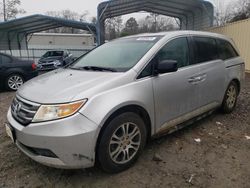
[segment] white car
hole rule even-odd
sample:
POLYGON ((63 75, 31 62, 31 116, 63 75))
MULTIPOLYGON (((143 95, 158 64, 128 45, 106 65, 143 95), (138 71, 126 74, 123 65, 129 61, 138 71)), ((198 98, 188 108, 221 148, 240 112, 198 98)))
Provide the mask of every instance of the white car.
POLYGON ((147 140, 151 137, 173 132, 213 112, 216 108, 220 108, 226 113, 232 112, 236 105, 237 97, 240 92, 244 77, 245 65, 231 39, 221 35, 203 32, 187 31, 176 31, 165 33, 147 34, 132 36, 115 40, 99 47, 79 59, 67 68, 57 70, 40 76, 26 83, 19 89, 7 115, 8 123, 6 127, 8 133, 20 150, 39 163, 60 168, 85 168, 94 166, 97 161, 106 172, 118 172, 129 168, 137 159, 143 150, 147 140))

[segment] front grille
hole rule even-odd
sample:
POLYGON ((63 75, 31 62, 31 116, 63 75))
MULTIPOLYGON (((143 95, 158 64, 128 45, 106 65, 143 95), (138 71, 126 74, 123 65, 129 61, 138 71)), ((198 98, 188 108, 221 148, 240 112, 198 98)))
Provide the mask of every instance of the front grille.
POLYGON ((17 96, 16 97, 13 101, 11 107, 12 116, 13 116, 15 120, 16 120, 24 126, 26 126, 31 122, 35 115, 40 105, 26 100, 21 98, 17 96))

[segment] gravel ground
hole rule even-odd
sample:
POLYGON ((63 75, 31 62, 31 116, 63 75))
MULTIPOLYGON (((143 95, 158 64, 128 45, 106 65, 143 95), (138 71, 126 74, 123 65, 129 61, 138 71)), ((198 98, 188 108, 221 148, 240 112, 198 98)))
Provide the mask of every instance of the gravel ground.
POLYGON ((250 188, 250 141, 247 136, 250 136, 250 75, 246 75, 246 82, 238 101, 237 109, 231 115, 224 115, 217 112, 201 121, 194 124, 178 132, 152 141, 148 144, 138 162, 130 169, 124 172, 114 175, 106 174, 97 168, 93 168, 85 170, 62 170, 50 168, 39 164, 33 161, 20 152, 5 134, 4 125, 6 118, 7 109, 15 93, 4 92, 0 93, 0 187, 86 187, 112 187, 110 188, 123 187, 198 187, 229 188, 250 188))

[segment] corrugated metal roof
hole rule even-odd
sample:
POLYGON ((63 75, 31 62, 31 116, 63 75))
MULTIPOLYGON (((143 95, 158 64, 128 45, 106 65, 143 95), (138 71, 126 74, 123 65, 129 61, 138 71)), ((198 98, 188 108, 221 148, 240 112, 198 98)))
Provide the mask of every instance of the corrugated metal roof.
POLYGON ((181 22, 182 29, 187 29, 198 30, 209 27, 213 25, 214 13, 214 7, 210 2, 202 0, 110 0, 99 4, 98 9, 98 26, 97 28, 101 31, 98 31, 99 36, 98 37, 99 42, 102 43, 104 42, 104 23, 106 19, 132 13, 143 11, 151 12, 163 15, 179 18, 181 22))
POLYGON ((69 20, 42 15, 31 15, 33 16, 29 16, 5 22, 0 23, 0 50, 19 49, 24 49, 27 47, 27 43, 26 36, 29 34, 55 28, 62 27, 71 27, 80 29, 85 30, 89 30, 94 33, 96 33, 96 28, 94 24, 92 24, 84 22, 69 20))

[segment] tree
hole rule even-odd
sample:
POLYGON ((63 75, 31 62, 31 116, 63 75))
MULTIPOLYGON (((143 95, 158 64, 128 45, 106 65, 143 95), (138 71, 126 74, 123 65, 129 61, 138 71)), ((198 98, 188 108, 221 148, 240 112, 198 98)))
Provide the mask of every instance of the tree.
POLYGON ((216 26, 221 26, 226 24, 230 19, 230 11, 231 13, 230 6, 231 4, 226 6, 225 1, 218 0, 214 0, 215 11, 215 15, 214 20, 216 26))
POLYGON ((237 21, 245 19, 250 18, 250 0, 238 0, 236 4, 235 2, 233 5, 234 9, 233 10, 233 15, 230 21, 231 22, 237 21))
POLYGON ((237 0, 236 2, 232 2, 227 5, 226 6, 225 1, 218 0, 214 0, 215 8, 215 25, 218 26, 222 26, 226 24, 227 23, 237 21, 244 19, 250 18, 250 0, 237 0))
POLYGON ((160 15, 159 14, 151 13, 146 17, 146 20, 150 22, 151 24, 151 30, 150 28, 151 32, 157 32, 158 30, 158 19, 160 15))
MULTIPOLYGON (((69 10, 63 10, 61 11, 50 11, 46 12, 46 15, 54 17, 63 18, 69 20, 82 21, 80 22, 86 21, 88 13, 88 11, 84 11, 84 12, 80 14, 76 12, 69 10)), ((83 32, 79 29, 65 27, 61 27, 61 28, 52 29, 47 32, 54 33, 79 33, 83 32)))
POLYGON ((120 36, 120 32, 122 27, 122 23, 123 21, 121 17, 121 16, 118 17, 110 18, 105 21, 105 32, 106 38, 107 40, 111 40, 120 36))
POLYGON ((139 31, 142 32, 156 32, 167 31, 177 29, 179 28, 179 23, 173 18, 167 16, 163 16, 158 14, 151 13, 143 19, 139 20, 139 31))
POLYGON ((133 34, 139 33, 138 32, 138 28, 139 26, 135 18, 133 17, 132 17, 128 19, 125 25, 125 27, 123 31, 124 32, 130 35, 133 34))
POLYGON ((23 14, 26 12, 22 9, 18 7, 21 5, 21 1, 19 0, 4 0, 6 1, 2 1, 4 2, 0 4, 0 17, 5 21, 9 20, 14 19, 16 18, 18 14, 23 14), (4 14, 4 10, 5 8, 5 12, 4 14))

